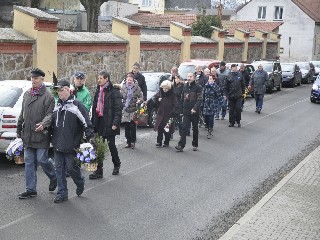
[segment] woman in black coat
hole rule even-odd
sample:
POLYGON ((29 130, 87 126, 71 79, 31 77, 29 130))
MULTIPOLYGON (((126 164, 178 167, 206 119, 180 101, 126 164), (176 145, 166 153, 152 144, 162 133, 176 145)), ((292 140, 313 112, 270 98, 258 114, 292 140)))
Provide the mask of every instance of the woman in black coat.
POLYGON ((175 126, 174 125, 174 118, 176 115, 176 111, 178 106, 176 96, 173 90, 172 84, 170 80, 166 80, 161 83, 159 91, 154 98, 155 103, 158 107, 157 115, 154 127, 154 130, 158 132, 156 146, 159 147, 163 146, 168 148, 171 135, 174 131, 175 126), (165 138, 163 145, 162 144, 163 138, 163 134, 165 138))

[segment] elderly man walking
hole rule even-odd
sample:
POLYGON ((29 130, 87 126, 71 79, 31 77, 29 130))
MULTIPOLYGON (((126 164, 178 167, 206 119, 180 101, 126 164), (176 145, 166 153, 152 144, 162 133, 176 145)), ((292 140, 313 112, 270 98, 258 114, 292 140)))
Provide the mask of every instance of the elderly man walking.
POLYGON ((68 192, 66 176, 66 169, 77 186, 76 193, 79 197, 83 193, 85 180, 80 171, 80 168, 78 164, 74 159, 76 155, 75 149, 79 148, 82 139, 85 133, 86 140, 93 143, 93 128, 87 111, 83 103, 76 99, 70 94, 70 83, 66 80, 60 80, 55 88, 57 89, 59 99, 57 104, 54 109, 52 125, 53 129, 52 139, 52 143, 54 151, 54 158, 56 166, 56 173, 58 181, 58 190, 56 198, 54 199, 54 203, 59 203, 68 200, 68 192))
POLYGON ((50 144, 50 128, 52 120, 52 112, 55 104, 53 94, 47 90, 45 84, 43 83, 45 74, 41 69, 33 69, 31 72, 31 76, 32 88, 27 91, 26 92, 23 97, 22 109, 18 120, 17 129, 17 136, 22 138, 25 150, 24 151, 25 171, 26 187, 26 191, 18 195, 19 199, 24 199, 37 196, 37 177, 36 172, 38 163, 40 164, 44 172, 50 179, 49 191, 54 191, 57 185, 57 180, 54 169, 53 163, 49 160, 48 151, 50 144))
POLYGON ((263 68, 262 64, 259 64, 258 66, 258 70, 255 71, 252 75, 251 79, 249 83, 248 89, 251 90, 253 84, 254 89, 254 93, 256 104, 256 111, 259 115, 262 109, 264 94, 266 91, 266 87, 268 80, 268 74, 263 68))

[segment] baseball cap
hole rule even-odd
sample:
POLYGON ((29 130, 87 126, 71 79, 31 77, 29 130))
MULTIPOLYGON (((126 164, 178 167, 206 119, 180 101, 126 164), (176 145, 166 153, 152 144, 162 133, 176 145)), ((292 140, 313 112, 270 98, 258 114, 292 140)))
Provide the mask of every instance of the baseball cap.
POLYGON ((235 64, 231 64, 231 69, 233 67, 237 67, 239 65, 235 64))
POLYGON ((85 78, 85 74, 83 72, 79 71, 77 72, 73 75, 77 78, 84 79, 85 78))
POLYGON ((70 87, 70 82, 66 80, 62 79, 63 80, 59 80, 57 84, 54 88, 59 88, 57 89, 62 88, 65 86, 70 87))
POLYGON ((45 73, 40 69, 39 68, 35 68, 31 70, 31 77, 39 77, 40 76, 45 77, 45 73))

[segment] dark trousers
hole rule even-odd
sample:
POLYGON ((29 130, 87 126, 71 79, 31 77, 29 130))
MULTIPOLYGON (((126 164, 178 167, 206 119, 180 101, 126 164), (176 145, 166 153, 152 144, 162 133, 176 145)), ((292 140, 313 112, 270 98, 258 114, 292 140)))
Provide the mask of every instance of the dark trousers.
POLYGON ((161 143, 162 145, 163 138, 163 134, 165 137, 164 144, 169 145, 169 140, 170 142, 171 135, 170 133, 165 131, 164 128, 166 125, 166 123, 161 122, 159 125, 158 129, 157 142, 157 143, 161 143))
POLYGON ((237 98, 239 99, 229 99, 229 122, 232 123, 236 123, 234 122, 240 123, 241 118, 241 114, 242 98, 237 98))
POLYGON ((214 125, 214 115, 204 115, 205 123, 206 124, 208 129, 212 129, 214 125))
POLYGON ((126 122, 124 123, 125 127, 125 136, 127 140, 127 144, 135 143, 136 141, 136 125, 134 121, 129 121, 131 122, 126 122))
POLYGON ((193 114, 189 115, 183 115, 182 126, 182 132, 180 140, 178 144, 179 145, 183 148, 185 147, 186 143, 186 136, 187 134, 190 130, 190 124, 192 124, 193 136, 192 146, 194 147, 198 147, 198 136, 199 132, 198 128, 199 116, 198 114, 193 114))
MULTIPOLYGON (((119 167, 121 164, 120 158, 119 157, 117 148, 115 142, 115 135, 111 135, 104 138, 104 140, 106 139, 108 143, 108 146, 111 154, 113 165, 114 163, 114 167, 119 167)), ((97 171, 99 174, 103 174, 103 161, 99 163, 98 164, 97 171)))

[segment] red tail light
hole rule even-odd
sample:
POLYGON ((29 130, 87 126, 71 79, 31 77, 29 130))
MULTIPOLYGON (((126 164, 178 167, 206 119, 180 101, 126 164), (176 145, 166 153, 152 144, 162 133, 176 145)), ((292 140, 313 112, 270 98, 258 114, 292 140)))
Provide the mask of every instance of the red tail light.
POLYGON ((12 115, 3 115, 3 118, 16 118, 16 116, 12 115))
POLYGON ((2 128, 16 128, 18 126, 14 125, 2 125, 2 128))

